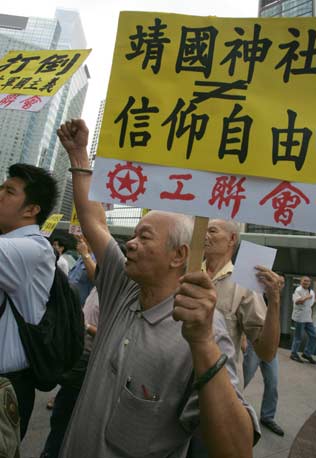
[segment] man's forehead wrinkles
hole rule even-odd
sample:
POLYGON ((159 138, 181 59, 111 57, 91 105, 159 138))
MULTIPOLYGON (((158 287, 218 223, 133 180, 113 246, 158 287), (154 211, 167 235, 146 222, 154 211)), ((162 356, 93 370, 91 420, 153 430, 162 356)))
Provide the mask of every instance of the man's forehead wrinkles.
POLYGON ((208 230, 214 229, 218 229, 216 230, 220 229, 220 226, 216 224, 211 224, 208 226, 208 230))
POLYGON ((143 231, 145 230, 149 231, 154 232, 156 231, 154 225, 149 223, 139 223, 135 230, 139 232, 139 231, 143 231))

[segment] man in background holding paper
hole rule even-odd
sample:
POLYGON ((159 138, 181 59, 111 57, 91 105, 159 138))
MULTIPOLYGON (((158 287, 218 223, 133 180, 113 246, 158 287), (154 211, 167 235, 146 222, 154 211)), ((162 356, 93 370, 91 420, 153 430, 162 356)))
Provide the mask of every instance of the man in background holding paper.
MULTIPOLYGON (((257 266, 257 282, 253 273, 253 284, 265 291, 269 304, 267 309, 262 295, 255 292, 251 289, 241 286, 232 279, 234 268, 232 258, 239 244, 239 228, 237 222, 218 219, 209 220, 207 232, 205 238, 205 260, 202 266, 202 270, 207 272, 215 288, 217 297, 216 306, 224 315, 229 334, 234 344, 238 375, 242 386, 243 377, 241 351, 242 337, 244 333, 252 343, 259 358, 267 362, 273 359, 277 350, 280 336, 279 313, 280 302, 279 295, 279 276, 265 267, 257 266)), ((198 437, 192 438, 187 458, 207 457, 207 451, 198 437)))
POLYGON ((239 228, 236 222, 218 219, 210 220, 205 240, 205 260, 202 268, 207 272, 215 287, 217 294, 216 307, 224 314, 228 330, 235 346, 237 363, 241 363, 241 341, 243 332, 252 343, 257 354, 260 359, 269 362, 274 358, 278 347, 280 335, 279 313, 280 307, 280 297, 279 276, 269 269, 261 266, 256 266, 257 271, 256 276, 263 291, 263 287, 268 301, 268 308, 262 296, 254 291, 239 284, 232 278, 234 267, 231 260, 239 244, 239 228))

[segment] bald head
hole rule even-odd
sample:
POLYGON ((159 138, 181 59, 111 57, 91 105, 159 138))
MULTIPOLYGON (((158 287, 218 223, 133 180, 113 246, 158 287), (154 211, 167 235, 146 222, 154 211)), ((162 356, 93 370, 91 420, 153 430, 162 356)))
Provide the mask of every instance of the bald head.
POLYGON ((205 239, 205 256, 207 260, 216 258, 228 262, 237 248, 239 243, 239 229, 238 224, 233 221, 228 221, 220 219, 210 219, 208 225, 207 233, 205 239))
POLYGON ((301 286, 305 289, 308 289, 309 288, 311 284, 311 280, 310 277, 306 276, 303 276, 300 281, 301 286))
POLYGON ((191 240, 193 228, 193 219, 185 215, 178 214, 159 211, 150 211, 140 220, 135 229, 134 237, 126 243, 127 253, 126 271, 129 276, 142 285, 150 285, 171 284, 173 288, 179 276, 183 274, 185 270, 189 252, 189 245, 191 240))

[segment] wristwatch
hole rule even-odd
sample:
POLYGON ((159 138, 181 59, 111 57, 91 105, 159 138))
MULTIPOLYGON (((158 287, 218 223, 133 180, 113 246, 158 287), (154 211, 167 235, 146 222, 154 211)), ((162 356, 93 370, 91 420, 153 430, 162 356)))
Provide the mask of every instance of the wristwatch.
POLYGON ((88 259, 90 256, 90 254, 86 254, 82 256, 84 259, 88 259))

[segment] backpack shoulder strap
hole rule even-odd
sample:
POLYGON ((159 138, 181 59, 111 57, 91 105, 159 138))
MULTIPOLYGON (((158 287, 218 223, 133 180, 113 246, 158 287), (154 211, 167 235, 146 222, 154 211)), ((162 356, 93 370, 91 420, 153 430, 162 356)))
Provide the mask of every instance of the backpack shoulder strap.
POLYGON ((0 308, 0 319, 6 308, 6 301, 8 300, 15 319, 18 325, 21 321, 25 321, 24 320, 22 316, 16 308, 12 300, 9 295, 5 292, 4 293, 4 299, 3 303, 0 308), (1 314, 1 312, 3 306, 3 310, 1 314))

